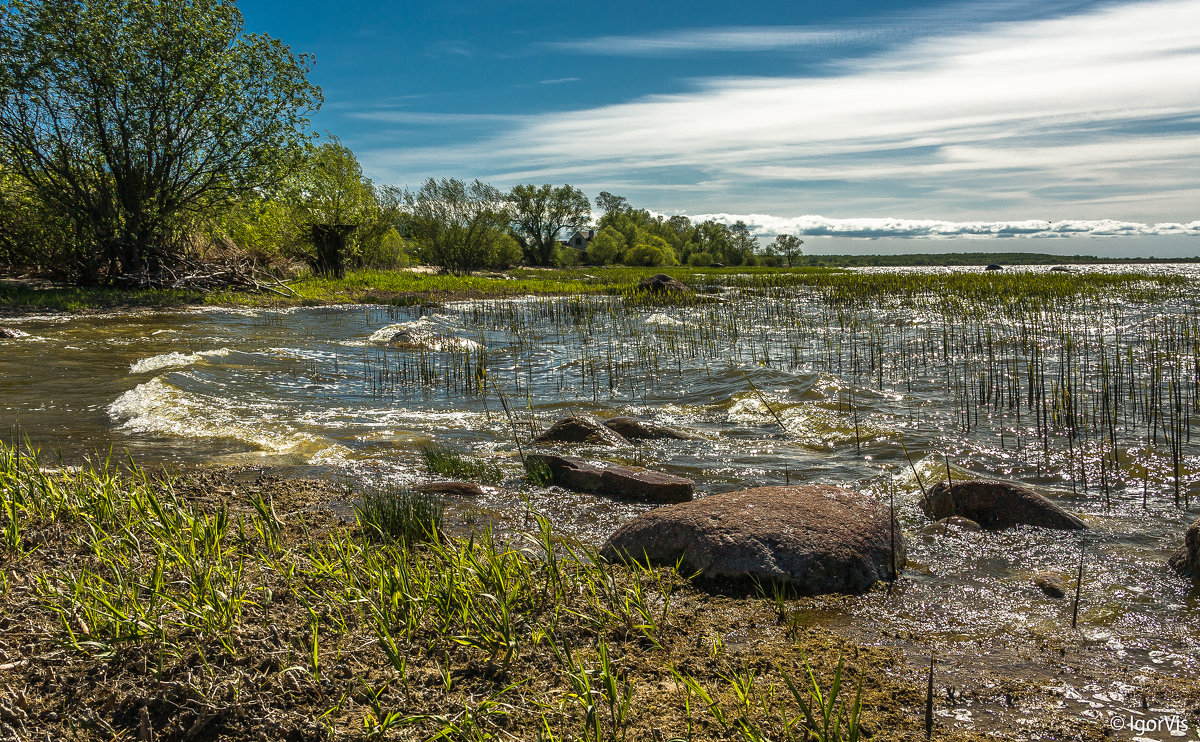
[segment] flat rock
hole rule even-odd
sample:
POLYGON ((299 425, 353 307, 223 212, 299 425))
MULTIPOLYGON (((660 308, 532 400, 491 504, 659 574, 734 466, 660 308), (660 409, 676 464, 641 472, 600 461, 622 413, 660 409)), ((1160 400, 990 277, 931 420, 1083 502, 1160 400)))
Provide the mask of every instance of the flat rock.
POLYGON ((533 444, 560 443, 586 443, 596 445, 618 446, 629 445, 629 441, 620 434, 589 417, 577 416, 562 419, 556 422, 548 429, 531 440, 533 444))
POLYGON ((952 490, 944 480, 933 485, 921 502, 921 509, 932 518, 939 519, 957 515, 973 520, 986 530, 997 530, 1022 525, 1071 530, 1086 529, 1084 522, 1027 487, 1007 482, 988 480, 953 481, 952 490))
POLYGON ((697 501, 653 509, 623 526, 608 538, 600 553, 607 559, 666 565, 680 564, 681 571, 709 578, 768 581, 788 584, 804 594, 845 593, 857 594, 868 591, 877 581, 892 579, 905 563, 906 553, 902 530, 885 506, 865 494, 831 486, 805 485, 754 488, 709 496, 697 501))
POLYGON ((480 497, 485 494, 484 488, 474 482, 456 481, 423 482, 413 488, 424 493, 443 496, 467 498, 480 497))
POLYGON ((658 503, 678 503, 692 500, 694 493, 694 482, 690 479, 647 469, 548 454, 533 454, 526 457, 529 463, 546 467, 554 484, 576 491, 624 499, 658 503))
POLYGON ((670 276, 661 273, 653 276, 642 279, 638 284, 638 288, 642 290, 646 290, 652 293, 691 293, 690 289, 680 281, 670 276))
POLYGON ((980 525, 976 522, 967 518, 959 516, 952 516, 938 520, 924 527, 921 532, 923 536, 939 536, 951 533, 956 529, 963 531, 977 532, 982 530, 980 525))
POLYGON ((1041 590, 1046 595, 1051 598, 1060 599, 1065 597, 1067 592, 1067 580, 1060 575, 1046 572, 1034 574, 1031 580, 1033 584, 1041 590))
POLYGON ((0 327, 0 339, 12 339, 28 337, 28 334, 18 329, 12 328, 0 327))
POLYGON ((1184 577, 1190 577, 1200 583, 1200 518, 1190 526, 1185 535, 1185 544, 1169 559, 1169 565, 1179 574, 1184 577))
POLYGON ((646 440, 661 439, 692 440, 696 437, 668 427, 652 422, 639 420, 631 417, 615 417, 604 421, 602 425, 630 440, 646 440))

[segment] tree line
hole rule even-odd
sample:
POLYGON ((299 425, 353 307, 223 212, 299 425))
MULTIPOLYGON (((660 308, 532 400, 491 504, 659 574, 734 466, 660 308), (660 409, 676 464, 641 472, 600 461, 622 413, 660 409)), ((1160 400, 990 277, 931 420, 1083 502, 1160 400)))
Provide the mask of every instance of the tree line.
POLYGON ((457 273, 519 265, 695 265, 790 264, 799 254, 799 238, 783 235, 762 250, 746 225, 657 216, 605 191, 596 198, 595 236, 582 252, 562 245, 561 238, 592 226, 592 202, 574 186, 520 184, 505 192, 478 180, 430 179, 412 191, 376 184, 366 177, 354 153, 335 137, 314 135, 308 119, 322 105, 321 91, 307 79, 313 59, 266 35, 246 33, 234 0, 10 0, 0 8, 0 271, 32 273, 82 284, 115 283, 133 274, 150 275, 196 258, 239 257, 267 267, 299 261, 320 267, 318 234, 337 233, 340 266, 390 268, 420 261, 457 273))

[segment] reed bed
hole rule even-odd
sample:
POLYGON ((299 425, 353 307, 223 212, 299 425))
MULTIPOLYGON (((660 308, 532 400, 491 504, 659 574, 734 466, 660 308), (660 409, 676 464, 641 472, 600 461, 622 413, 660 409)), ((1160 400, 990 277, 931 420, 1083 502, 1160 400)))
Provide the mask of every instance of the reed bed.
POLYGON ((926 452, 1010 452, 1033 477, 1104 498, 1138 496, 1188 508, 1200 471, 1190 432, 1200 407, 1200 316, 1193 283, 1183 277, 1129 273, 899 273, 855 274, 827 271, 680 274, 698 293, 674 300, 639 292, 452 304, 440 311, 479 345, 472 350, 366 349, 360 363, 365 392, 402 400, 410 396, 483 399, 498 389, 529 406, 585 401, 597 404, 653 404, 684 384, 699 386, 716 378, 726 385, 749 370, 778 393, 768 410, 799 406, 787 387, 798 374, 825 374, 833 379, 833 398, 823 401, 861 448, 862 429, 871 425, 925 441, 926 452), (907 402, 902 413, 882 401, 891 398, 907 402))

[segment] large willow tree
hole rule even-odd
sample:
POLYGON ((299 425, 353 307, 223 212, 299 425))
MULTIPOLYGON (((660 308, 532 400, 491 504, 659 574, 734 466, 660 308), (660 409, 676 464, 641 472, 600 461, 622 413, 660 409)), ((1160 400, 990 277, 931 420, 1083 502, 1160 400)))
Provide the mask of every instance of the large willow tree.
POLYGON ((286 177, 298 145, 307 137, 308 115, 320 106, 320 90, 306 80, 312 59, 267 36, 243 33, 242 17, 232 0, 8 0, 0 10, 0 153, 13 173, 49 207, 73 222, 78 241, 72 271, 80 282, 112 281, 121 274, 153 269, 176 258, 189 217, 286 177))

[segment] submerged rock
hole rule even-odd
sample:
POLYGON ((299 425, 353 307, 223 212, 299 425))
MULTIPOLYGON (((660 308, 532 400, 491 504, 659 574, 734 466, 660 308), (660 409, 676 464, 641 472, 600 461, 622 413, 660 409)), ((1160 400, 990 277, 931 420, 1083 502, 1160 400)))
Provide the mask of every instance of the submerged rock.
POLYGON ((960 516, 951 516, 939 520, 924 527, 921 532, 923 536, 938 536, 952 533, 954 529, 964 531, 978 532, 982 530, 980 525, 976 521, 960 516))
POLYGON ((458 481, 442 481, 440 482, 428 482, 417 485, 413 488, 420 492, 437 495, 463 498, 482 497, 485 493, 484 487, 472 482, 458 481))
POLYGON ((1169 565, 1179 574, 1184 577, 1190 577, 1200 583, 1200 518, 1190 526, 1185 535, 1185 544, 1169 559, 1169 565))
POLYGON ((939 519, 956 515, 971 519, 987 530, 998 530, 1022 524, 1048 528, 1075 530, 1088 527, 1081 520, 1030 489, 1013 483, 989 480, 953 481, 952 489, 945 481, 939 482, 930 488, 927 496, 921 500, 921 509, 932 518, 939 519))
POLYGON ((638 284, 638 288, 642 290, 646 290, 656 294, 667 293, 685 293, 690 294, 691 290, 684 284, 680 281, 670 276, 661 273, 653 276, 642 279, 638 284))
POLYGON ((553 483, 571 490, 623 499, 657 503, 677 503, 690 501, 694 494, 694 483, 691 479, 641 468, 547 454, 533 454, 526 457, 528 465, 545 467, 553 483))
POLYGON ((1066 596, 1068 586, 1065 578, 1060 575, 1046 572, 1043 572, 1033 575, 1031 582, 1050 598, 1060 599, 1066 596))
POLYGON ((607 539, 601 553, 606 559, 668 565, 679 563, 684 572, 710 578, 769 581, 788 584, 804 594, 867 592, 877 581, 893 579, 905 563, 906 553, 902 530, 887 508, 867 495, 831 486, 805 485, 755 488, 708 496, 698 501, 654 509, 629 522, 607 539))
POLYGON ((28 337, 28 334, 18 329, 12 328, 0 327, 0 339, 12 339, 28 337))
POLYGON ((604 421, 603 425, 629 440, 658 439, 692 440, 696 437, 668 427, 652 422, 638 420, 631 417, 615 417, 604 421))
POLYGON ((1002 271, 1003 267, 998 264, 990 264, 986 266, 986 271, 1002 271))
POLYGON ((556 422, 548 429, 531 440, 535 444, 558 443, 587 443, 597 445, 618 446, 629 445, 629 441, 620 434, 589 417, 576 416, 562 419, 556 422))

